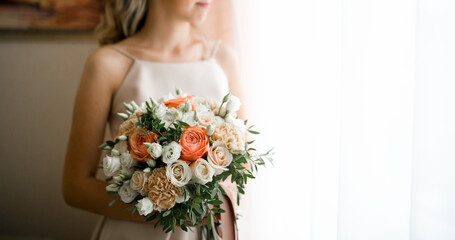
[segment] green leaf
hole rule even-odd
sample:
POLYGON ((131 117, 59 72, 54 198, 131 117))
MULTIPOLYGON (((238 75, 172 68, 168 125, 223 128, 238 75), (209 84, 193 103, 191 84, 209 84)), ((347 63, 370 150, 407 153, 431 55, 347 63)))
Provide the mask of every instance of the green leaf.
POLYGON ((217 213, 224 213, 227 211, 221 208, 212 208, 211 211, 217 213))
POLYGON ((217 200, 214 200, 207 202, 212 205, 220 205, 224 202, 223 201, 217 200))
POLYGON ((109 203, 108 204, 109 207, 111 207, 116 201, 117 200, 119 199, 117 198, 113 200, 109 203))
POLYGON ((211 230, 212 222, 212 220, 213 214, 210 212, 207 218, 207 226, 208 230, 211 230))
POLYGON ((164 217, 168 216, 171 212, 171 210, 168 210, 165 212, 164 213, 162 216, 164 217))
POLYGON ((250 130, 247 131, 253 134, 259 134, 261 133, 256 131, 250 130))

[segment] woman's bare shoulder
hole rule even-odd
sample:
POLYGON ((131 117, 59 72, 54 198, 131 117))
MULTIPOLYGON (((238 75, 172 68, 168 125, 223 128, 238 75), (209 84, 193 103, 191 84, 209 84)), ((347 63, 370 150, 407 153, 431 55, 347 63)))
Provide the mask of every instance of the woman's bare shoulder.
POLYGON ((102 83, 114 88, 119 85, 121 81, 126 74, 132 63, 132 60, 118 52, 112 48, 108 46, 101 46, 93 51, 89 54, 86 60, 84 72, 84 79, 87 81, 101 81, 102 83))
POLYGON ((221 42, 219 46, 215 57, 218 62, 223 66, 224 66, 228 69, 234 68, 237 66, 239 59, 236 49, 222 42, 221 42))

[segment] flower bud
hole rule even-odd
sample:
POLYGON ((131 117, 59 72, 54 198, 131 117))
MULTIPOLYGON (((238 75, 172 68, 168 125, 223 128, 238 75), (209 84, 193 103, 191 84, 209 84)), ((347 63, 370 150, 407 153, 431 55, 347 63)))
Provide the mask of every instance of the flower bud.
POLYGON ((186 98, 183 109, 182 110, 183 112, 187 112, 191 111, 191 104, 189 100, 187 99, 186 98))
POLYGON ((120 186, 118 184, 114 183, 112 184, 111 184, 107 186, 106 187, 106 191, 111 192, 118 192, 120 186))
POLYGON ((116 175, 118 176, 114 176, 113 179, 118 182, 122 182, 124 179, 124 175, 116 175))
POLYGON ((182 90, 180 88, 176 88, 176 93, 177 95, 181 95, 182 94, 182 90))
POLYGON ((143 171, 144 173, 148 173, 152 170, 148 167, 144 169, 143 171))
POLYGON ((124 113, 118 113, 116 114, 122 118, 122 119, 126 120, 130 117, 126 114, 124 113))
POLYGON ((209 137, 210 136, 214 133, 215 130, 214 127, 210 124, 208 125, 207 125, 206 129, 206 133, 209 137))
POLYGON ((228 102, 230 100, 231 94, 232 93, 228 93, 223 99, 222 103, 228 102))
POLYGON ((149 166, 152 168, 156 167, 156 161, 152 159, 148 158, 147 157, 146 162, 148 165, 149 166))
POLYGON ((193 117, 194 121, 198 122, 199 121, 199 117, 196 110, 195 112, 194 110, 194 116, 193 117))
POLYGON ((133 112, 138 109, 140 108, 136 103, 135 101, 131 101, 129 104, 132 106, 133 110, 133 112))
POLYGON ((111 152, 112 155, 116 156, 120 156, 121 155, 119 151, 115 149, 114 148, 111 152))
POLYGON ((127 136, 125 135, 121 135, 117 138, 122 141, 126 141, 127 140, 127 136))
POLYGON ((124 106, 128 111, 133 112, 134 112, 133 106, 131 104, 124 102, 123 103, 124 106))
POLYGON ((158 102, 153 98, 150 98, 150 102, 152 103, 152 107, 156 107, 154 106, 158 105, 158 102))

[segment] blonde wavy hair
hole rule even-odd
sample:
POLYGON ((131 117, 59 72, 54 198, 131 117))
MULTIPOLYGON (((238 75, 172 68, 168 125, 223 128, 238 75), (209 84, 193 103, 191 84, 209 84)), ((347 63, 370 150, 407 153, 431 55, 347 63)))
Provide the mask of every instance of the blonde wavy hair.
POLYGON ((95 35, 97 38, 100 45, 112 44, 120 41, 134 34, 142 28, 145 22, 148 8, 148 0, 104 0, 104 14, 95 29, 95 35))

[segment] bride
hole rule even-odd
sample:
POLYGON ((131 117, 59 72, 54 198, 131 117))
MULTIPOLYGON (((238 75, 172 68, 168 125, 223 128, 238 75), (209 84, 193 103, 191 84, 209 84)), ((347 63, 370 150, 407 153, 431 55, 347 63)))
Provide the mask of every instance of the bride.
MULTIPOLYGON (((122 119, 115 114, 123 110, 123 102, 131 101, 142 102, 150 97, 159 98, 179 88, 190 94, 217 99, 221 99, 228 91, 242 98, 242 89, 239 77, 238 61, 234 50, 218 41, 208 41, 199 27, 206 17, 211 5, 211 0, 111 0, 105 2, 105 14, 97 28, 98 37, 101 46, 90 54, 86 61, 75 100, 71 130, 66 157, 63 181, 63 193, 65 201, 72 206, 102 215, 100 220, 93 233, 92 239, 200 239, 200 226, 193 226, 189 232, 178 230, 173 233, 165 234, 158 226, 155 230, 152 222, 145 222, 142 216, 125 211, 127 205, 118 200, 111 208, 107 204, 114 198, 105 192, 106 183, 99 168, 101 153, 97 146, 104 141, 106 123, 110 136, 115 136, 122 119)), ((228 211, 219 216, 221 224, 220 234, 224 240, 236 239, 236 223, 235 219, 236 203, 236 186, 228 182, 219 183, 225 190, 227 195, 222 207, 228 211)), ((239 112, 239 118, 244 118, 242 108, 239 112)))

